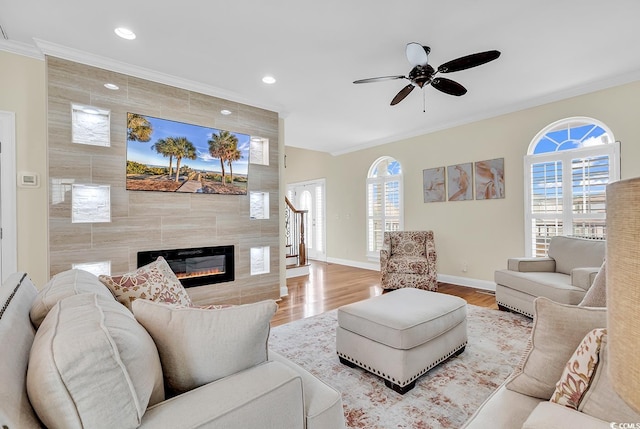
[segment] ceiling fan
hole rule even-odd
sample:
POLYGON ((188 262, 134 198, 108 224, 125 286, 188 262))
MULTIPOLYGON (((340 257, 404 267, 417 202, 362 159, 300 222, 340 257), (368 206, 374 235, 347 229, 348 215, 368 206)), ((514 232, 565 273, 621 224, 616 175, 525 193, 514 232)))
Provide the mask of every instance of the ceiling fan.
POLYGON ((447 94, 457 96, 464 95, 467 91, 465 87, 458 83, 450 79, 442 77, 435 77, 439 73, 449 73, 464 70, 484 64, 497 59, 501 53, 496 50, 481 52, 461 57, 447 62, 441 65, 435 70, 428 62, 428 56, 431 48, 415 42, 407 43, 406 50, 406 55, 408 60, 413 67, 407 76, 402 75, 377 77, 357 80, 352 83, 356 84, 401 79, 406 79, 411 82, 398 92, 391 102, 392 106, 397 104, 403 100, 416 86, 422 88, 429 84, 436 89, 447 94))

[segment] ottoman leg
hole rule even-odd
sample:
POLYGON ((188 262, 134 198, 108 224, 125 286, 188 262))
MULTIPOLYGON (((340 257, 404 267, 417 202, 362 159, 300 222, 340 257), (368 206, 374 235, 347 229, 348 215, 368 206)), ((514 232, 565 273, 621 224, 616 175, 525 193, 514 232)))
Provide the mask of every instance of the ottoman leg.
POLYGON ((398 385, 388 380, 384 380, 386 386, 391 389, 400 394, 403 395, 415 387, 416 382, 414 381, 407 385, 403 387, 401 387, 398 385))
POLYGON ((349 367, 354 368, 358 366, 354 363, 348 360, 343 358, 344 357, 339 357, 339 362, 349 367))

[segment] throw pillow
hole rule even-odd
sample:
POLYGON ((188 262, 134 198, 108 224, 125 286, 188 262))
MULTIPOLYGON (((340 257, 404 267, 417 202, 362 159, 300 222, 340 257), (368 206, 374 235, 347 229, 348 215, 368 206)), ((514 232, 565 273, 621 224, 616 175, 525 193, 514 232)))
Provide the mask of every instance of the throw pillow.
POLYGON ((53 306, 59 301, 67 297, 83 293, 95 293, 111 299, 113 299, 113 295, 98 279, 95 275, 83 270, 74 269, 59 273, 52 277, 49 281, 39 292, 31 307, 30 316, 32 323, 37 329, 53 306))
POLYGON ((111 298, 105 298, 96 294, 85 293, 66 298, 58 302, 49 312, 36 333, 30 353, 26 381, 29 400, 37 414, 46 427, 92 428, 105 427, 117 428, 138 427, 146 408, 165 399, 161 365, 156 347, 149 335, 136 321, 131 312, 111 298))
POLYGON ((528 346, 521 361, 516 368, 506 385, 508 389, 533 397, 549 400, 553 394, 556 383, 560 378, 567 362, 586 334, 593 329, 606 326, 606 308, 580 307, 572 305, 557 303, 545 297, 538 297, 534 302, 534 323, 528 346))
POLYGON ((254 366, 267 360, 267 343, 270 330, 270 321, 277 308, 275 301, 265 301, 213 310, 194 308, 176 308, 169 305, 143 300, 137 300, 133 302, 133 314, 147 330, 153 339, 158 349, 167 385, 176 393, 186 391, 254 366))
POLYGON ((601 328, 593 330, 587 334, 567 363, 560 379, 557 383, 555 391, 550 401, 577 410, 583 396, 589 388, 593 376, 599 363, 599 354, 601 347, 602 339, 606 334, 606 329, 601 328))
POLYGON ((109 288, 119 302, 131 309, 131 303, 138 298, 160 302, 175 303, 188 306, 191 305, 191 299, 184 288, 163 257, 158 257, 157 260, 134 271, 117 276, 111 276, 103 275, 99 276, 99 280, 109 288))
POLYGON ((596 275, 592 284, 585 295, 579 306, 598 307, 606 307, 606 261, 605 261, 596 275))
POLYGON ((640 414, 636 412, 615 392, 608 374, 609 352, 607 342, 606 334, 602 339, 599 355, 599 363, 592 378, 591 384, 585 393, 581 402, 577 410, 585 414, 595 417, 608 422, 640 422, 640 414))

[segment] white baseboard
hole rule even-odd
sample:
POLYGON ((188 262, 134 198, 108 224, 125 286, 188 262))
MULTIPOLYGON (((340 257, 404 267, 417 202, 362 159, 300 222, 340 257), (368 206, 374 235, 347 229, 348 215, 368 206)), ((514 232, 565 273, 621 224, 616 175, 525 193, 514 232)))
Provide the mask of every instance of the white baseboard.
POLYGON ((445 283, 449 283, 457 285, 479 289, 487 290, 495 292, 496 288, 496 283, 489 281, 470 278, 465 277, 455 276, 444 274, 438 274, 438 281, 445 283))
MULTIPOLYGON (((492 291, 495 291, 496 287, 495 283, 490 281, 450 275, 444 274, 438 274, 438 281, 445 283, 449 283, 462 286, 492 291)), ((336 258, 327 258, 327 262, 331 263, 376 271, 380 271, 379 264, 373 263, 368 263, 336 258)))
POLYGON ((285 285, 280 287, 280 297, 288 296, 288 287, 285 285))
POLYGON ((286 268, 286 279, 291 278, 304 276, 309 274, 310 270, 308 264, 307 266, 303 266, 288 268, 286 268))
POLYGON ((326 262, 332 263, 359 268, 377 271, 381 271, 380 270, 379 264, 373 263, 368 263, 356 261, 328 257, 326 262))

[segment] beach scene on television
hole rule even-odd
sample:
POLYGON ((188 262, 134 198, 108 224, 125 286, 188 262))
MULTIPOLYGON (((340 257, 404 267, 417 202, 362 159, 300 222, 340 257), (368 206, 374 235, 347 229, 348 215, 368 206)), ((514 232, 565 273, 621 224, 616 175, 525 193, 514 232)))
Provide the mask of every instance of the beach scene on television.
POLYGON ((163 119, 134 113, 127 113, 127 146, 126 189, 131 190, 240 195, 247 195, 247 190, 250 140, 249 135, 163 119))

